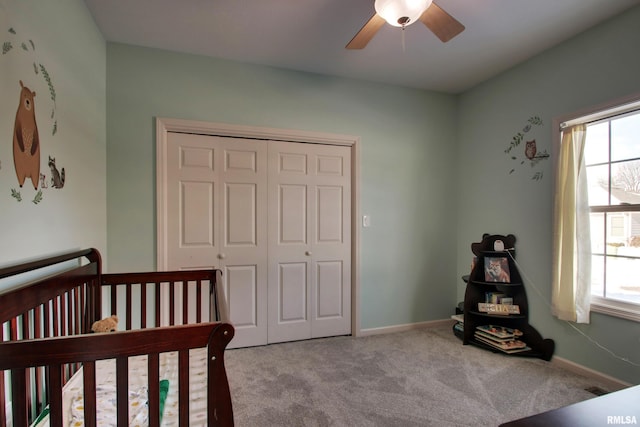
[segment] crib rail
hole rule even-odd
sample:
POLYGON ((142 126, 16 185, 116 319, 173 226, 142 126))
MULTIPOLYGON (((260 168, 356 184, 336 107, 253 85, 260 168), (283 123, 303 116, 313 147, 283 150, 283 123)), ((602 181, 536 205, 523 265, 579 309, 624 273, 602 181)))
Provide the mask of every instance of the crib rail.
POLYGON ((38 260, 0 269, 0 279, 27 273, 33 273, 35 278, 29 278, 28 286, 18 286, 0 294, 0 322, 4 327, 6 322, 11 322, 9 339, 21 339, 78 334, 88 330, 88 321, 85 317, 87 306, 92 303, 91 289, 97 284, 101 270, 101 257, 95 248, 45 259, 38 260), (62 264, 74 260, 78 261, 67 270, 47 276, 46 268, 62 264), (41 272, 41 277, 36 276, 36 272, 41 272), (35 319, 42 320, 39 324, 35 319))
MULTIPOLYGON (((186 373, 180 377, 178 392, 181 425, 188 425, 189 418, 188 407, 189 396, 188 353, 190 349, 208 347, 208 364, 209 404, 208 411, 209 425, 233 425, 233 419, 231 401, 224 363, 224 350, 233 336, 233 328, 230 324, 216 322, 101 334, 61 337, 23 341, 5 342, 0 344, 0 370, 11 370, 12 390, 19 393, 25 391, 29 384, 25 375, 29 368, 40 365, 46 360, 51 391, 50 408, 50 425, 62 425, 62 367, 68 364, 83 363, 83 381, 85 393, 85 426, 96 426, 95 361, 116 358, 118 425, 128 425, 128 357, 148 354, 149 390, 149 407, 150 425, 159 426, 159 368, 158 359, 160 353, 179 351, 179 371, 186 373)), ((26 401, 18 400, 14 405, 14 427, 26 427, 30 424, 29 409, 26 401)))
MULTIPOLYGON (((6 267, 0 269, 0 279, 10 278, 17 279, 15 287, 0 294, 0 342, 17 341, 64 336, 71 336, 84 333, 90 329, 89 309, 93 304, 93 291, 99 283, 99 277, 101 270, 101 257, 96 249, 86 249, 6 267)), ((43 410, 49 400, 48 388, 46 384, 46 370, 42 367, 33 367, 24 372, 29 386, 22 391, 27 398, 30 413, 33 418, 43 410)), ((8 400, 4 372, 0 372, 0 427, 5 427, 7 414, 5 405, 8 400)), ((63 385, 80 367, 79 363, 64 365, 60 379, 63 385)))
MULTIPOLYGON (((221 271, 213 270, 102 274, 100 253, 95 249, 86 249, 6 267, 0 269, 0 279, 17 280, 18 285, 0 294, 0 344, 3 358, 9 354, 4 351, 13 347, 13 343, 33 341, 33 346, 46 341, 46 346, 54 346, 56 342, 74 342, 66 339, 88 334, 94 321, 116 314, 119 318, 118 330, 136 330, 178 325, 203 324, 214 321, 229 322, 228 312, 220 281, 221 271)), ((19 380, 25 378, 24 384, 14 383, 13 395, 24 396, 29 420, 34 420, 48 404, 55 404, 49 390, 58 386, 48 381, 58 381, 62 387, 82 365, 83 360, 71 357, 69 362, 60 362, 52 374, 47 363, 21 368, 10 375, 0 371, 0 427, 7 426, 6 405, 11 399, 6 390, 17 374, 19 380)), ((44 347, 39 347, 36 354, 42 357, 44 351, 44 347)), ((101 338, 97 341, 108 342, 113 338, 101 338)))
POLYGON ((100 283, 101 291, 96 292, 96 303, 94 307, 100 311, 93 317, 100 319, 116 314, 125 330, 198 323, 210 321, 228 321, 225 299, 221 294, 222 290, 218 285, 219 270, 191 270, 191 271, 103 274, 100 283))

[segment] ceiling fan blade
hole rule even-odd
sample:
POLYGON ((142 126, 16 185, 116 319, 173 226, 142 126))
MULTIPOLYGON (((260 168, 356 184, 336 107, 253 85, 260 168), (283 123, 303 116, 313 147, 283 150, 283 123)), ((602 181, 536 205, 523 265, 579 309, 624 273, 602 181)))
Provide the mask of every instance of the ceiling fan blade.
POLYGON ((423 23, 443 42, 447 42, 462 32, 466 27, 450 15, 436 4, 432 3, 422 15, 419 19, 423 23))
POLYGON ((360 49, 364 48, 378 31, 385 23, 386 21, 376 13, 369 20, 360 30, 346 46, 347 49, 360 49))

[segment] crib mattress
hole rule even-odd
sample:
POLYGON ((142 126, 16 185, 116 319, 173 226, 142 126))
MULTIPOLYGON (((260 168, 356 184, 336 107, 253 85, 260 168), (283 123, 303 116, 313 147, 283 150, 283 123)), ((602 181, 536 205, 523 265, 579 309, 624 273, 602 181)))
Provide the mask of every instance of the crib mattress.
MULTIPOLYGON (((206 348, 190 350, 189 377, 189 417, 191 426, 203 426, 207 424, 207 400, 206 379, 207 375, 206 348)), ((148 408, 148 383, 147 356, 129 357, 129 425, 133 427, 142 427, 149 425, 148 408)), ((116 426, 117 415, 116 398, 116 367, 115 358, 96 362, 96 392, 97 426, 116 426)), ((163 426, 178 426, 178 352, 160 354, 160 377, 168 387, 161 424, 163 426)), ((82 368, 71 379, 65 386, 63 393, 63 422, 65 426, 76 427, 84 426, 84 408, 82 368)), ((49 427, 48 417, 44 417, 35 427, 49 427)))

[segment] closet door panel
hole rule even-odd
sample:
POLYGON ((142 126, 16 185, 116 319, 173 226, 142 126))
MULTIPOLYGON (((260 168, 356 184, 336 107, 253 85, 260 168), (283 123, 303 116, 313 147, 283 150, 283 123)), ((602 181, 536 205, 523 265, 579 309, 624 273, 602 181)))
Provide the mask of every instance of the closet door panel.
POLYGON ((168 270, 184 269, 213 268, 216 264, 217 255, 219 251, 218 243, 219 223, 218 211, 219 197, 217 190, 220 178, 214 161, 219 154, 218 149, 200 136, 187 134, 169 133, 167 141, 167 210, 167 266, 168 270))
POLYGON ((306 144, 283 142, 270 142, 268 155, 269 163, 269 301, 269 342, 276 342, 317 337, 347 334, 351 332, 351 278, 350 261, 351 257, 350 224, 351 219, 350 200, 350 149, 346 147, 315 144, 306 144), (305 275, 282 277, 283 265, 305 265, 305 275), (286 321, 285 311, 294 308, 302 315, 294 321, 286 321), (306 299, 301 301, 302 289, 306 299))
POLYGON ((220 252, 218 256, 223 270, 227 273, 226 290, 230 303, 230 319, 236 330, 234 338, 230 344, 230 348, 267 344, 267 204, 266 143, 262 141, 233 138, 211 137, 216 139, 220 149, 221 191, 223 195, 219 215, 221 219, 220 252))
POLYGON ((257 217, 258 211, 257 202, 257 185, 253 183, 234 183, 225 185, 225 203, 227 208, 225 212, 225 246, 229 247, 234 246, 251 246, 255 247, 258 243, 257 234, 257 217))
POLYGON ((312 270, 314 277, 314 306, 312 324, 312 338, 347 334, 351 332, 351 164, 350 149, 342 146, 319 145, 314 148, 314 173, 315 227, 311 237, 313 260, 312 270))
POLYGON ((317 303, 316 311, 318 319, 339 318, 344 316, 343 307, 343 295, 346 285, 343 280, 343 263, 339 261, 329 261, 327 262, 320 262, 316 264, 316 271, 317 295, 316 299, 317 303))
POLYGON ((229 307, 229 318, 237 330, 229 348, 266 344, 267 340, 267 276, 266 183, 266 144, 262 141, 169 132, 167 138, 167 256, 169 269, 219 268, 223 271, 223 286, 229 307))

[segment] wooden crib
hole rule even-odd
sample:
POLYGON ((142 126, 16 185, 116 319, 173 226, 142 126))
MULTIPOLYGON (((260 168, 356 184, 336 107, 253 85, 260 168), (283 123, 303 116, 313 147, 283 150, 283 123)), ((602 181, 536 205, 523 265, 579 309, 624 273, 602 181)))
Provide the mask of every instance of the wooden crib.
POLYGON ((115 386, 117 417, 113 422, 119 426, 129 425, 129 360, 142 355, 147 366, 148 426, 159 426, 161 421, 159 358, 170 352, 176 352, 177 391, 178 425, 224 426, 233 425, 233 411, 224 362, 224 352, 235 331, 228 322, 226 307, 217 282, 220 272, 215 270, 180 271, 119 274, 102 274, 100 253, 94 249, 87 249, 0 269, 0 282, 10 288, 0 294, 0 427, 32 425, 45 411, 48 425, 63 426, 63 390, 72 377, 84 387, 84 426, 95 426, 97 417, 96 392, 96 366, 106 359, 115 359, 115 386), (202 348, 206 355, 206 419, 200 424, 190 418, 190 351, 202 348), (119 315, 118 332, 90 334, 92 322, 112 315, 119 315))

